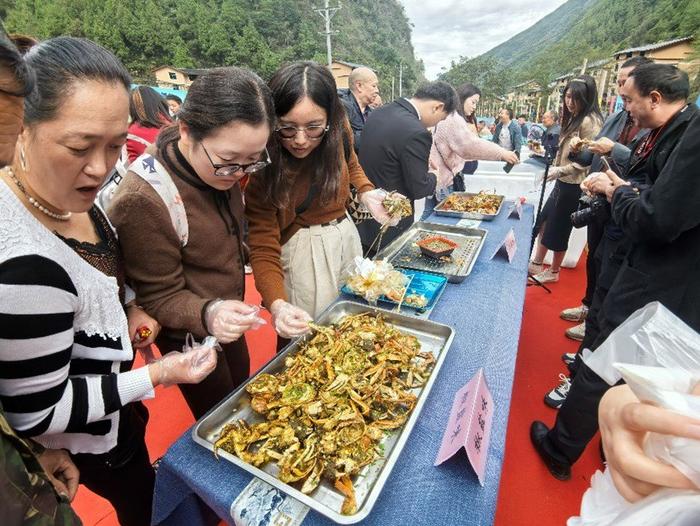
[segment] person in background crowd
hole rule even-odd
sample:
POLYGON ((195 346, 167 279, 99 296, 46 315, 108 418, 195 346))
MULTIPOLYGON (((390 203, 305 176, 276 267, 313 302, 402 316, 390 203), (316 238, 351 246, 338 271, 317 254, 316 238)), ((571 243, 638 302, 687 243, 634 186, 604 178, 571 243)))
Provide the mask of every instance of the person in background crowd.
POLYGON ((145 86, 138 86, 131 91, 130 98, 130 105, 129 110, 131 122, 129 126, 126 146, 129 164, 146 151, 147 147, 154 143, 161 129, 171 123, 168 105, 161 95, 152 88, 145 86))
POLYGON ((246 173, 253 174, 270 163, 266 145, 274 123, 274 109, 269 89, 257 75, 242 68, 213 68, 195 80, 179 113, 178 122, 160 131, 153 155, 133 164, 115 194, 108 212, 117 230, 124 255, 126 271, 141 306, 164 327, 155 343, 162 352, 182 349, 189 332, 199 341, 208 335, 216 337, 223 349, 216 368, 206 380, 195 386, 180 386, 181 391, 195 418, 199 418, 249 377, 249 355, 243 333, 261 324, 256 308, 244 303, 246 251, 243 236, 244 205, 239 181, 246 173))
POLYGON ((374 108, 372 104, 379 95, 378 79, 375 73, 370 69, 366 67, 358 67, 351 72, 348 79, 349 89, 340 91, 339 94, 348 116, 353 133, 354 147, 356 153, 359 153, 361 142, 361 134, 367 119, 374 108))
POLYGON ((517 165, 519 159, 516 154, 493 143, 481 140, 478 135, 475 117, 475 110, 480 97, 480 90, 472 84, 464 84, 457 89, 459 104, 456 111, 448 115, 445 120, 436 124, 433 131, 433 142, 430 154, 430 165, 436 167, 438 180, 435 195, 426 198, 424 211, 421 220, 425 220, 432 212, 437 203, 453 191, 465 191, 464 178, 476 171, 478 161, 472 159, 493 160, 500 160, 517 165))
POLYGON ((165 97, 169 110, 170 116, 172 119, 176 119, 182 105, 183 101, 179 96, 173 94, 169 94, 165 97))
POLYGON ((485 138, 490 137, 490 133, 489 129, 484 120, 479 120, 477 124, 477 132, 481 138, 485 138))
POLYGON ((246 212, 249 224, 249 239, 252 266, 263 302, 271 311, 275 328, 282 339, 297 336, 308 331, 308 322, 322 312, 338 295, 341 273, 362 251, 356 227, 348 217, 345 207, 352 186, 378 221, 386 222, 390 218, 382 206, 383 194, 375 189, 365 175, 352 148, 352 133, 336 91, 333 77, 327 68, 314 62, 297 62, 279 69, 270 81, 277 118, 277 128, 269 146, 274 162, 261 176, 252 179, 246 193, 246 212))
MULTIPOLYGON (((437 184, 437 174, 429 170, 429 160, 432 138, 427 129, 433 127, 458 108, 459 100, 453 88, 445 82, 438 81, 421 86, 411 98, 402 98, 384 106, 375 112, 368 121, 363 132, 364 147, 360 152, 360 163, 372 184, 389 191, 397 191, 413 201, 433 195, 437 184)), ((380 225, 365 221, 358 226, 364 251, 368 251, 378 238, 380 225)), ((382 244, 389 243, 414 223, 413 217, 406 217, 400 221, 396 227, 389 228, 382 237, 382 244)))
MULTIPOLYGON (((630 113, 623 106, 622 110, 610 116, 605 122, 595 141, 587 148, 583 149, 575 158, 582 166, 590 166, 589 173, 599 172, 601 168, 601 155, 610 156, 612 162, 622 174, 626 170, 631 154, 631 144, 641 139, 649 130, 636 128, 630 113)), ((605 221, 597 220, 587 224, 587 238, 588 254, 586 264, 587 283, 584 297, 580 306, 563 310, 559 316, 566 321, 580 322, 575 326, 566 330, 567 337, 581 342, 585 335, 585 320, 592 302, 599 272, 603 263, 595 253, 606 229, 605 221)), ((640 56, 628 59, 618 71, 617 80, 618 89, 622 91, 629 74, 638 66, 652 61, 640 56)), ((612 226, 606 230, 612 244, 619 241, 622 237, 619 229, 612 226)), ((608 282, 603 285, 606 293, 612 283, 608 282)))
POLYGON ((517 123, 513 120, 513 111, 509 108, 502 108, 499 112, 495 129, 494 129, 492 141, 496 143, 503 148, 515 152, 519 155, 523 142, 523 138, 521 130, 517 123))
POLYGON ((372 110, 375 110, 380 107, 384 104, 382 99, 380 95, 378 94, 377 94, 374 99, 369 105, 372 110))
MULTIPOLYGON (((700 209, 697 205, 700 194, 700 185, 696 184, 698 163, 700 159, 700 119, 697 106, 687 103, 689 83, 687 74, 673 66, 661 64, 643 64, 633 69, 624 85, 623 98, 636 127, 652 130, 634 146, 625 181, 611 171, 589 175, 581 186, 589 193, 604 196, 610 202, 612 219, 628 241, 619 268, 602 303, 595 327, 598 331, 589 349, 594 352, 632 313, 653 301, 660 302, 696 331, 700 331, 700 275, 697 271, 700 261, 700 209), (645 178, 641 184, 637 176, 645 178)), ((611 387, 584 363, 579 356, 570 389, 558 412, 555 425, 551 430, 539 420, 532 423, 530 433, 532 443, 552 475, 561 480, 569 479, 572 465, 578 459, 598 429, 597 409, 602 396, 611 387)), ((603 260, 616 256, 606 251, 603 260)), ((594 325, 586 328, 586 339, 594 325)))
POLYGON ((544 134, 545 128, 544 124, 534 123, 530 126, 527 137, 527 141, 538 141, 541 143, 544 134))
POLYGON ((573 139, 593 139, 599 132, 603 120, 598 104, 595 80, 590 75, 583 75, 570 81, 564 89, 564 106, 562 129, 557 155, 548 173, 548 181, 556 181, 555 187, 537 220, 538 236, 538 244, 528 271, 541 283, 558 282, 560 267, 566 252, 572 227, 570 216, 576 210, 581 192, 579 186, 585 177, 587 168, 570 160, 569 155, 573 139), (545 270, 542 263, 548 249, 553 251, 552 265, 545 270))
POLYGON ((559 140, 561 132, 561 128, 559 124, 559 113, 549 110, 543 114, 542 122, 545 127, 545 131, 541 140, 543 149, 550 159, 554 159, 559 145, 559 140))
POLYGON ((94 203, 99 188, 117 160, 127 137, 129 74, 113 54, 89 40, 60 36, 30 48, 24 59, 37 76, 36 89, 25 97, 23 126, 12 165, 0 172, 0 239, 5 240, 0 257, 0 314, 0 358, 5 374, 0 375, 0 399, 9 423, 23 437, 31 437, 46 447, 69 450, 84 485, 111 502, 122 525, 149 525, 155 479, 144 440, 148 412, 139 400, 151 396, 156 385, 200 381, 216 365, 216 351, 208 347, 184 357, 176 352, 144 367, 133 369, 134 351, 132 345, 151 345, 159 326, 131 300, 124 308, 127 293, 118 241, 105 216, 94 203), (139 336, 141 326, 152 334, 139 336))
POLYGON ((529 127, 527 123, 527 116, 523 114, 522 114, 517 117, 517 122, 520 127, 522 138, 526 141, 528 136, 529 131, 529 127))
MULTIPOLYGON (((9 525, 30 522, 49 525, 58 524, 68 526, 79 525, 80 521, 69 505, 78 490, 79 472, 68 453, 62 449, 46 449, 35 441, 21 438, 12 428, 6 418, 0 402, 0 523, 9 525)), ((24 96, 32 91, 35 80, 33 73, 26 65, 20 54, 6 34, 4 28, 0 27, 0 127, 2 131, 0 138, 0 168, 12 163, 18 138, 22 125, 24 96)), ((0 376, 5 374, 4 363, 0 368, 0 376)))

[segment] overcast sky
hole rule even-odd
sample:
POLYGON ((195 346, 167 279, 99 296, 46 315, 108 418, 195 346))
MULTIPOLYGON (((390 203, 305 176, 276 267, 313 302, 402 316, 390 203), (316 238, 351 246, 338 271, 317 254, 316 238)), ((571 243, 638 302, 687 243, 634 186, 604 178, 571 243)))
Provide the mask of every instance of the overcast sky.
POLYGON ((414 25, 412 39, 417 58, 424 60, 427 78, 433 80, 441 71, 442 67, 449 68, 452 60, 457 61, 460 56, 477 56, 501 43, 530 26, 565 2, 567 0, 439 0, 432 2, 428 0, 399 0, 405 7, 409 19, 414 25))

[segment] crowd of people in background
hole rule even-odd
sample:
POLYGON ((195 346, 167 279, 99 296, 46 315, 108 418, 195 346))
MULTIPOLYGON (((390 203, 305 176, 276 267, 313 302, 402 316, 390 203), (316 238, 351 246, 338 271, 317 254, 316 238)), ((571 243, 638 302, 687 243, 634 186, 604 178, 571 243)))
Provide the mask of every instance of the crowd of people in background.
MULTIPOLYGON (((155 476, 143 441, 149 414, 142 402, 157 385, 177 385, 197 419, 248 378, 250 354, 244 335, 265 323, 259 309, 269 309, 280 347, 309 330, 309 323, 336 299, 343 270, 358 256, 374 254, 378 235, 388 244, 413 224, 414 216, 394 223, 382 203, 387 191, 398 191, 412 203, 426 199, 425 219, 439 200, 461 189, 483 159, 515 165, 528 139, 540 142, 554 189, 537 220, 538 245, 528 271, 538 283, 557 283, 582 193, 589 196, 587 290, 580 306, 562 312, 562 318, 578 323, 572 336, 582 340, 579 352, 562 356, 571 372, 544 399, 559 411, 553 429, 534 421, 530 439, 553 476, 564 479, 598 428, 598 404, 610 386, 582 361, 583 350, 594 351, 628 316, 651 301, 660 301, 694 329, 699 331, 700 187, 695 180, 700 144, 700 118, 689 98, 688 75, 674 67, 634 58, 621 66, 617 81, 626 108, 603 121, 594 78, 584 74, 572 78, 562 93, 562 111, 546 111, 539 125, 503 106, 492 128, 477 118, 481 91, 469 83, 454 87, 441 80, 424 84, 410 97, 382 102, 376 73, 364 66, 351 72, 348 90, 338 90, 330 70, 311 61, 282 65, 267 83, 246 68, 226 67, 209 70, 194 81, 184 100, 133 84, 130 75, 112 52, 86 39, 59 37, 18 48, 3 33, 0 87, 2 130, 0 186, 0 386, 2 445, 14 455, 0 475, 22 481, 1 494, 13 519, 28 513, 24 503, 43 496, 49 504, 38 512, 70 524, 78 521, 68 506, 79 481, 114 504, 121 525, 149 525, 155 476), (263 307, 245 303, 245 266, 251 263, 263 307), (356 224, 347 209, 353 199, 372 217, 356 224), (133 368, 135 350, 149 357, 146 366, 133 368), (109 191, 105 209, 95 203, 99 193, 109 191), (543 264, 547 250, 553 253, 551 266, 543 264), (153 343, 161 356, 149 355, 153 343)), ((634 472, 637 478, 658 485, 683 486, 678 482, 634 472)))

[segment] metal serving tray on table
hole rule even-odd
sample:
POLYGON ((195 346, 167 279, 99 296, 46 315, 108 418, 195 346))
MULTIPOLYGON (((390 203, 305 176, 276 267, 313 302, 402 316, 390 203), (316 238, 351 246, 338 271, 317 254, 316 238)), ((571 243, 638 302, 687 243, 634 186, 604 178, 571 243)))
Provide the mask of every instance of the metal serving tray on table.
MULTIPOLYGON (((317 323, 323 325, 334 323, 346 316, 366 312, 374 312, 382 315, 386 321, 406 333, 416 336, 420 342, 422 352, 432 352, 436 359, 433 371, 423 387, 412 390, 417 396, 417 401, 414 409, 404 426, 385 437, 382 442, 385 457, 364 468, 353 481, 357 503, 357 513, 343 516, 340 512, 344 497, 328 480, 323 478, 318 488, 307 496, 294 486, 283 483, 276 476, 278 467, 273 463, 257 468, 222 450, 218 452, 219 457, 247 471, 339 524, 353 524, 366 518, 374 505, 418 418, 454 337, 453 329, 445 325, 348 301, 341 301, 332 305, 318 317, 317 323)), ((231 394, 197 422, 191 434, 195 442, 212 451, 214 443, 224 425, 238 419, 245 419, 249 423, 261 422, 265 419, 250 408, 250 397, 244 388, 255 376, 231 394)), ((257 373, 274 374, 283 370, 285 358, 296 353, 303 338, 291 343, 257 373)))
MULTIPOLYGON (((444 208, 445 202, 449 197, 449 196, 443 200, 435 207, 434 211, 437 215, 467 219, 482 220, 489 221, 494 219, 501 211, 505 198, 503 195, 493 194, 500 198, 500 202, 497 210, 495 214, 485 214, 473 212, 462 212, 449 210, 444 208)), ((466 197, 472 197, 478 195, 477 193, 461 192, 454 192, 449 195, 454 195, 466 197)))
POLYGON ((464 228, 456 226, 424 222, 417 222, 380 252, 375 259, 387 259, 393 266, 429 272, 446 276, 451 283, 461 283, 471 271, 484 243, 487 234, 486 230, 475 228, 464 228), (459 245, 451 255, 445 258, 436 259, 423 255, 416 243, 422 239, 435 235, 440 235, 459 245))

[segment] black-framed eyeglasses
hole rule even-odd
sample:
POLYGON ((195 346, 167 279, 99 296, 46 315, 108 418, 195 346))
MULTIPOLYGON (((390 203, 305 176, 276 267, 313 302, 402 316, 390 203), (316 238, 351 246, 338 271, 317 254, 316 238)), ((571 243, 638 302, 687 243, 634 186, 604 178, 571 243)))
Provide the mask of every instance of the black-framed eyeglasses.
POLYGON ((299 132, 303 132, 306 137, 310 140, 318 140, 322 138, 325 133, 329 131, 329 126, 313 125, 312 126, 302 127, 288 126, 284 126, 276 128, 275 131, 283 140, 289 140, 294 139, 299 132))
POLYGON ((261 170, 271 163, 270 157, 267 148, 265 148, 264 153, 265 158, 255 162, 246 164, 231 163, 227 164, 215 164, 203 143, 201 143, 203 149, 214 170, 214 175, 218 177, 226 177, 242 171, 246 174, 251 174, 261 170))

